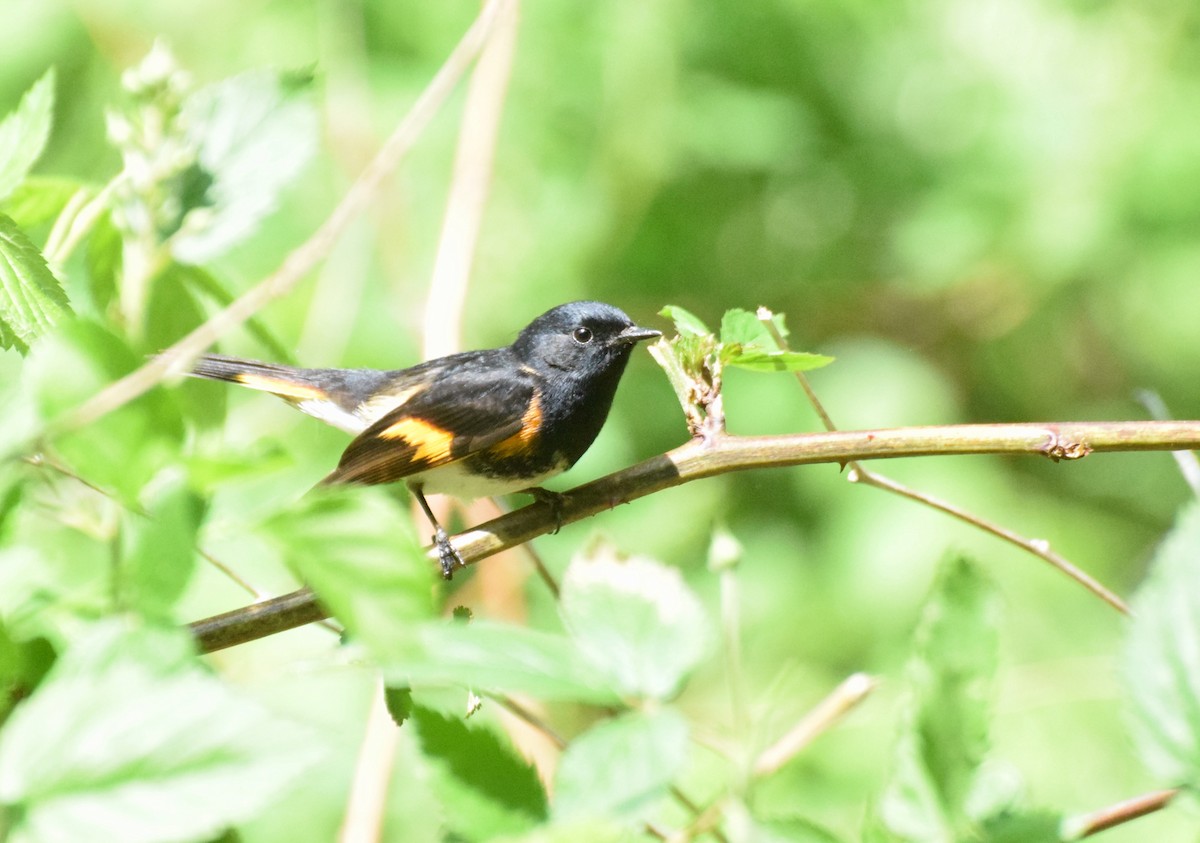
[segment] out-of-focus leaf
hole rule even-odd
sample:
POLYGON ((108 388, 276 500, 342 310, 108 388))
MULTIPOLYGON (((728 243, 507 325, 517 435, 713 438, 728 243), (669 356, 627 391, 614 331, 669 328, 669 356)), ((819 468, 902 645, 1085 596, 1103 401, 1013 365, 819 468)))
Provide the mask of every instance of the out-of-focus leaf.
POLYGON ((708 654, 713 638, 702 604, 684 582, 678 570, 639 556, 620 561, 611 547, 604 546, 587 555, 577 556, 563 579, 561 606, 564 623, 585 659, 606 676, 621 695, 663 700, 677 692, 687 674, 708 654))
POLYGON ((614 705, 619 698, 606 684, 606 678, 582 658, 578 651, 567 638, 526 628, 480 620, 469 622, 427 622, 393 643, 394 656, 383 661, 385 677, 398 684, 452 685, 490 691, 525 693, 544 699, 572 700, 603 705, 614 705))
POLYGON ((82 840, 120 840, 126 843, 167 843, 215 836, 227 825, 253 817, 320 759, 317 731, 265 710, 235 692, 204 669, 193 654, 191 637, 179 629, 130 628, 127 620, 96 623, 62 654, 37 691, 14 711, 0 736, 0 803, 16 808, 10 840, 16 843, 65 843, 82 840))
POLYGON ((682 307, 669 305, 659 311, 659 315, 672 320, 679 336, 705 336, 711 333, 703 321, 682 307))
POLYGON ((0 348, 14 347, 25 353, 34 341, 72 313, 69 304, 58 280, 50 270, 40 252, 10 217, 0 213, 0 348))
POLYGON ((490 729, 469 727, 462 719, 444 716, 427 708, 419 706, 414 709, 413 721, 425 758, 435 761, 437 776, 436 790, 446 811, 446 822, 455 836, 468 841, 491 841, 499 834, 512 834, 530 829, 548 815, 546 796, 535 769, 490 729))
POLYGON ((990 583, 967 561, 958 557, 944 565, 940 579, 922 617, 908 671, 911 693, 895 755, 895 766, 878 809, 878 818, 892 839, 925 843, 950 843, 971 837, 985 818, 970 816, 970 801, 988 745, 988 720, 991 709, 992 686, 997 662, 997 632, 998 600, 990 583))
POLYGON ((22 229, 27 230, 58 217, 72 197, 85 188, 78 180, 63 177, 31 176, 24 179, 0 206, 0 211, 10 216, 22 229))
POLYGON ((433 614, 433 567, 411 529, 409 516, 395 500, 376 489, 316 489, 263 525, 267 534, 280 546, 285 559, 355 637, 359 638, 378 658, 386 658, 397 646, 397 642, 410 638, 413 626, 433 614))
POLYGON ((1140 756, 1157 777, 1169 785, 1200 786, 1200 506, 1193 503, 1184 508, 1154 557, 1151 572, 1132 602, 1133 618, 1129 626, 1125 648, 1123 670, 1132 716, 1130 722, 1140 756))
POLYGON ((185 588, 194 568, 196 540, 205 504, 189 487, 181 471, 169 469, 155 479, 143 496, 144 513, 125 511, 122 533, 123 544, 120 595, 141 612, 157 619, 171 620, 170 610, 185 588))
MULTIPOLYGON (((55 451, 86 480, 120 494, 130 503, 136 502, 139 489, 162 468, 177 461, 183 430, 182 419, 170 395, 165 390, 153 390, 86 427, 54 439, 55 451)), ((118 338, 96 324, 76 319, 36 346, 26 367, 30 387, 43 418, 53 419, 96 394, 104 386, 142 364, 143 359, 118 338)))
POLYGON ((640 838, 632 836, 630 830, 614 823, 610 820, 595 819, 548 824, 544 824, 524 834, 502 836, 494 839, 493 843, 632 843, 640 838))
POLYGON ((395 725, 402 726, 412 715, 414 706, 411 689, 400 686, 389 686, 384 689, 386 707, 395 725))
POLYGON ((187 98, 182 109, 189 141, 198 152, 199 164, 212 180, 189 214, 183 228, 170 240, 173 256, 186 263, 201 263, 212 259, 254 231, 260 220, 277 206, 283 188, 299 174, 316 149, 318 127, 316 113, 305 86, 296 84, 292 77, 257 69, 198 90, 187 98))
POLYGON ((688 725, 675 709, 663 708, 653 712, 634 712, 601 722, 572 741, 563 753, 556 773, 552 813, 556 820, 611 818, 630 823, 644 821, 652 816, 685 764, 688 748, 688 725))
POLYGON ((731 802, 724 811, 724 831, 730 843, 842 843, 841 838, 814 822, 803 817, 779 816, 763 817, 755 816, 746 805, 740 802, 731 802))
POLYGON ((31 694, 55 660, 55 652, 51 644, 45 639, 40 637, 29 640, 14 639, 5 625, 0 622, 0 729, 13 707, 31 694))
POLYGON ((50 67, 43 75, 24 95, 16 110, 7 115, 0 122, 0 199, 6 199, 26 176, 40 155, 48 138, 53 114, 55 70, 50 67))
POLYGON ((113 222, 111 213, 104 213, 98 219, 88 240, 85 259, 88 277, 88 286, 96 312, 104 315, 117 295, 117 278, 121 270, 123 259, 121 233, 113 222))

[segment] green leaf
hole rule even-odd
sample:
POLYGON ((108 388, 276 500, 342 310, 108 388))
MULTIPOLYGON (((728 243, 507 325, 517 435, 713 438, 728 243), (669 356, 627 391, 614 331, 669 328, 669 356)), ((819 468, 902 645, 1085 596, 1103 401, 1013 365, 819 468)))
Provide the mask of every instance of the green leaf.
POLYGON ((688 752, 688 726, 682 716, 670 707, 653 712, 634 712, 601 722, 572 741, 563 753, 556 773, 552 813, 556 820, 611 818, 629 823, 644 821, 652 816, 673 782, 682 772, 688 752))
MULTIPOLYGON (((776 349, 776 344, 768 329, 755 313, 739 308, 727 310, 723 316, 719 336, 722 344, 754 345, 759 346, 768 351, 776 349)), ((787 333, 781 315, 777 315, 772 318, 781 334, 786 337, 787 333)))
POLYGON ((199 164, 212 180, 180 230, 171 240, 172 255, 186 263, 203 263, 219 255, 254 231, 260 220, 277 207, 283 188, 299 174, 316 150, 318 131, 317 114, 305 87, 296 84, 293 76, 257 69, 198 90, 187 98, 182 109, 189 142, 198 152, 199 164))
POLYGON ((713 639, 704 608, 676 570, 640 556, 620 561, 611 548, 601 547, 588 556, 577 557, 568 569, 562 585, 561 608, 564 623, 586 661, 609 678, 613 687, 622 695, 664 700, 675 694, 686 676, 709 652, 713 639))
POLYGON ((121 583, 118 591, 125 604, 134 606, 142 613, 155 619, 172 620, 171 609, 182 594, 195 567, 197 535, 205 504, 189 487, 182 472, 169 468, 158 476, 143 495, 144 514, 127 511, 123 514, 121 583))
POLYGON ((401 726, 413 715, 413 701, 411 688, 399 686, 387 686, 384 690, 386 707, 392 719, 396 726, 401 726))
POLYGON ((1061 832, 1062 816, 1046 811, 1030 811, 1017 813, 1006 813, 992 818, 985 822, 982 833, 977 839, 982 843, 1059 843, 1067 837, 1061 832))
MULTIPOLYGON (((153 390, 86 427, 57 437, 53 444, 57 455, 88 481, 119 494, 127 503, 136 504, 140 489, 165 466, 177 464, 183 432, 182 418, 172 397, 166 390, 153 390)), ((24 370, 42 417, 53 419, 96 394, 104 386, 141 365, 143 358, 107 330, 86 320, 76 319, 36 346, 24 370)))
POLYGON ((90 190, 77 180, 63 177, 43 177, 31 176, 24 179, 4 202, 1 210, 8 215, 23 229, 27 231, 59 216, 69 201, 82 190, 90 190))
POLYGON ((511 834, 528 830, 546 818, 548 812, 545 792, 534 767, 522 758, 494 732, 485 728, 471 728, 460 718, 444 716, 428 708, 418 706, 414 709, 413 721, 424 755, 435 764, 436 775, 435 788, 445 809, 446 821, 453 836, 470 841, 492 841, 497 834, 511 834))
POLYGON ((842 843, 841 839, 828 830, 807 818, 796 816, 755 816, 744 803, 730 800, 724 811, 726 837, 733 843, 842 843))
POLYGON ((659 315, 672 320, 679 335, 683 337, 693 337, 706 336, 711 333, 703 321, 682 307, 669 305, 659 311, 659 315))
POLYGON ((0 727, 2 727, 14 705, 31 694, 54 662, 55 654, 53 646, 44 638, 39 637, 28 640, 15 639, 4 624, 0 622, 0 727))
POLYGON ((1146 766, 1165 784, 1190 787, 1200 785, 1200 505, 1190 504, 1181 511, 1171 531, 1155 553, 1150 574, 1132 601, 1133 615, 1125 642, 1123 671, 1132 717, 1132 729, 1137 749, 1146 766))
POLYGON ((0 121, 0 199, 6 199, 26 176, 41 154, 48 138, 53 115, 55 68, 50 68, 26 93, 16 109, 0 121))
POLYGON ((805 371, 823 367, 833 362, 834 358, 828 356, 810 353, 789 351, 785 352, 775 351, 770 352, 754 349, 734 349, 727 355, 723 355, 726 365, 762 372, 797 371, 805 371))
POLYGON ((50 270, 40 252, 10 217, 0 213, 0 348, 14 347, 25 353, 34 341, 71 313, 67 299, 58 280, 50 270))
POLYGON ((194 656, 190 637, 183 631, 130 627, 127 620, 115 620, 93 625, 59 659, 36 692, 14 712, 0 736, 0 803, 15 807, 12 843, 66 843, 83 840, 120 840, 124 843, 167 843, 213 837, 228 825, 254 817, 320 760, 316 731, 268 711, 238 694, 205 670, 194 656))
POLYGON ((480 620, 467 623, 455 621, 428 622, 415 628, 410 636, 395 639, 393 657, 383 662, 384 675, 391 684, 414 684, 453 685, 497 692, 524 693, 543 699, 571 700, 602 705, 613 705, 619 700, 595 669, 585 662, 570 641, 563 636, 505 624, 480 620))
POLYGON ((285 558, 336 617, 380 659, 394 652, 398 642, 410 638, 413 625, 433 615, 433 567, 413 534, 409 513, 393 498, 380 491, 360 488, 322 489, 312 491, 263 525, 268 535, 280 546, 285 558))
POLYGON ((524 834, 503 836, 494 839, 491 843, 630 843, 642 840, 642 837, 634 836, 629 830, 604 819, 594 819, 560 823, 544 824, 524 834))
POLYGON ((898 840, 938 843, 971 838, 981 817, 971 817, 969 805, 989 743, 988 726, 997 653, 998 600, 992 586, 964 559, 956 558, 944 565, 934 593, 923 613, 907 672, 911 691, 894 760, 895 767, 878 809, 881 823, 898 840))

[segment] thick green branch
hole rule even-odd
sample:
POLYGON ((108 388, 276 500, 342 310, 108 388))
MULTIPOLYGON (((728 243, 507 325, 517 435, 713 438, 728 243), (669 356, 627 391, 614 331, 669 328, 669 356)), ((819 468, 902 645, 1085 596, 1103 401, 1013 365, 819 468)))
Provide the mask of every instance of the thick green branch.
MULTIPOLYGON (((919 456, 967 454, 1039 454, 1057 461, 1078 459, 1095 452, 1154 450, 1190 450, 1200 448, 1200 421, 1136 421, 962 425, 748 437, 721 435, 707 442, 697 439, 668 452, 573 489, 563 496, 559 516, 564 526, 641 497, 697 479, 748 469, 919 456)), ((240 644, 318 620, 326 616, 310 590, 301 590, 190 624, 202 650, 208 652, 240 644)), ((556 529, 556 517, 548 504, 536 503, 461 533, 452 540, 468 565, 556 529)))

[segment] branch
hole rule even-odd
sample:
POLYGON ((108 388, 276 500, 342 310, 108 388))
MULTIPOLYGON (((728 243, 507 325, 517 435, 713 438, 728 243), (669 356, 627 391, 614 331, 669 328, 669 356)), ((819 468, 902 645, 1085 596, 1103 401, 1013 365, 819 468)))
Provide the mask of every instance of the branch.
MULTIPOLYGON (((707 441, 692 440, 678 448, 564 493, 557 519, 551 505, 537 502, 454 536, 454 545, 468 564, 555 530, 558 524, 570 524, 622 504, 688 482, 733 471, 823 463, 843 464, 856 460, 959 454, 1038 454, 1055 460, 1078 459, 1094 452, 1200 449, 1200 421, 1136 421, 958 425, 746 437, 721 434, 707 441)), ((203 651, 210 652, 254 640, 327 617, 309 589, 302 590, 191 623, 190 627, 203 651)))

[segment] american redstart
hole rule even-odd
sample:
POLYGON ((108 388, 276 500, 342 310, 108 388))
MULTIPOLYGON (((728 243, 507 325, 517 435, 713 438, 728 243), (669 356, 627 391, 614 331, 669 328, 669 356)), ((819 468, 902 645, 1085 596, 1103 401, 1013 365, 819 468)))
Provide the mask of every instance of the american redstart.
POLYGON ((510 346, 452 354, 400 370, 308 369, 209 354, 197 359, 192 375, 232 382, 277 395, 306 413, 356 435, 322 485, 347 483, 380 484, 405 480, 433 526, 443 574, 449 580, 456 564, 464 564, 426 502, 424 492, 443 493, 466 499, 530 490, 573 465, 595 440, 609 412, 616 389, 635 343, 662 335, 659 331, 637 326, 622 310, 602 302, 580 301, 553 308, 531 322, 510 346))

